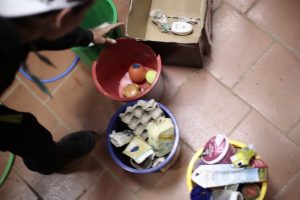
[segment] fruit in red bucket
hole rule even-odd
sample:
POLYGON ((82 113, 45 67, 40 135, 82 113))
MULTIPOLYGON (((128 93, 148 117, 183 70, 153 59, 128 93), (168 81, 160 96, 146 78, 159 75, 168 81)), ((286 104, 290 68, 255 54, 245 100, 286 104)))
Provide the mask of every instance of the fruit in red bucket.
POLYGON ((146 77, 146 81, 150 84, 152 84, 154 81, 156 77, 157 73, 155 70, 149 70, 148 72, 147 70, 146 77))
POLYGON ((126 97, 133 97, 139 94, 140 90, 140 86, 134 83, 130 84, 128 84, 123 90, 123 95, 126 97))
POLYGON ((155 52, 148 46, 131 38, 117 38, 117 45, 109 45, 101 51, 99 57, 93 66, 92 72, 93 76, 93 80, 98 90, 105 96, 111 99, 122 102, 126 102, 144 98, 153 98, 157 100, 161 98, 163 91, 163 77, 161 77, 162 65, 160 56, 155 54, 155 52), (136 96, 129 98, 123 95, 123 91, 127 84, 134 83, 129 76, 129 70, 130 66, 135 63, 142 65, 145 69, 145 71, 154 70, 157 72, 156 78, 152 84, 147 83, 145 79, 142 83, 136 83, 141 87, 140 92, 136 96), (107 59, 112 57, 115 59, 107 59))
POLYGON ((141 83, 145 81, 146 70, 144 66, 138 63, 136 63, 132 64, 129 68, 129 71, 128 69, 130 79, 135 83, 141 83))

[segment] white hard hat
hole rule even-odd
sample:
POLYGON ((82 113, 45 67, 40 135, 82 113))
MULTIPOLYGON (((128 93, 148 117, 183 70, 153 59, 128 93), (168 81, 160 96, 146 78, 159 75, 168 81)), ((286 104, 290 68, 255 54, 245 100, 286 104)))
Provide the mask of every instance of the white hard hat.
POLYGON ((65 8, 73 7, 81 4, 85 2, 87 0, 0 0, 0 16, 3 17, 20 17, 33 15, 48 12, 53 10, 57 10, 65 8))

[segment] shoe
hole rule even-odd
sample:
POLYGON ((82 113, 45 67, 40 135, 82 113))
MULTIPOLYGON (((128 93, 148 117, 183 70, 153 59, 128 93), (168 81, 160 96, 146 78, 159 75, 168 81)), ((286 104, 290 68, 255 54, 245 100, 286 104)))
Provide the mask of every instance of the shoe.
POLYGON ((44 175, 48 175, 60 172, 65 169, 66 165, 78 159, 88 153, 94 148, 98 134, 92 131, 78 131, 80 132, 75 132, 67 135, 63 137, 60 141, 54 144, 53 152, 51 149, 50 152, 52 153, 46 152, 45 156, 32 157, 28 158, 23 158, 24 163, 30 171, 34 171, 44 175))
POLYGON ((80 132, 75 132, 67 135, 63 137, 60 141, 56 143, 58 151, 59 158, 63 161, 63 165, 66 165, 75 160, 76 160, 81 157, 90 152, 94 147, 96 143, 97 135, 97 133, 92 131, 78 131, 80 132))

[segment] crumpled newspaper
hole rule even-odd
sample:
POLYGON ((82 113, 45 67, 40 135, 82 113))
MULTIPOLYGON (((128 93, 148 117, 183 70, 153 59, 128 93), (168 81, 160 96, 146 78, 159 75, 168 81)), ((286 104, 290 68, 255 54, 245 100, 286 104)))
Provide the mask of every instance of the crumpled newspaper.
POLYGON ((170 32, 171 28, 171 24, 168 22, 168 18, 167 17, 161 9, 155 8, 157 9, 153 9, 150 13, 150 15, 152 22, 154 22, 159 27, 160 27, 162 32, 170 32))
POLYGON ((125 130, 120 132, 112 131, 113 132, 109 135, 111 143, 115 146, 117 147, 121 147, 126 144, 127 144, 133 139, 134 135, 131 130, 125 130))
POLYGON ((176 17, 178 20, 179 21, 188 23, 193 25, 199 23, 199 20, 201 19, 187 17, 185 16, 179 16, 181 17, 176 17))
POLYGON ((188 17, 184 16, 174 17, 170 17, 172 16, 167 17, 165 13, 161 9, 157 8, 151 10, 150 15, 152 22, 153 22, 160 28, 162 32, 166 32, 167 33, 171 32, 172 23, 170 22, 168 18, 172 18, 178 20, 176 21, 185 22, 194 25, 200 23, 200 19, 196 18, 188 17))

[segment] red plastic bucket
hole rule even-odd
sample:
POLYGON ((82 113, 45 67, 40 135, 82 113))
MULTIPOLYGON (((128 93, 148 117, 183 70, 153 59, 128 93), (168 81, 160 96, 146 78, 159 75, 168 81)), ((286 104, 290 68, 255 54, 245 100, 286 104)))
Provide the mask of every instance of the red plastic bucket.
POLYGON ((93 63, 92 71, 93 79, 95 85, 100 92, 107 97, 117 101, 126 102, 135 100, 143 98, 152 98, 159 101, 163 91, 163 84, 161 74, 161 68, 162 70, 160 55, 156 56, 155 52, 151 48, 144 44, 133 39, 127 38, 122 38, 117 40, 117 44, 111 45, 107 47, 101 52, 97 61, 93 63), (136 96, 132 97, 126 97, 120 94, 120 81, 128 71, 130 65, 134 63, 140 63, 148 69, 156 70, 157 74, 154 81, 147 89, 136 96))

